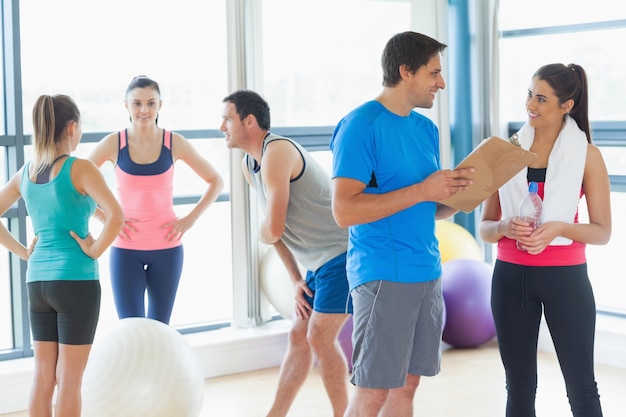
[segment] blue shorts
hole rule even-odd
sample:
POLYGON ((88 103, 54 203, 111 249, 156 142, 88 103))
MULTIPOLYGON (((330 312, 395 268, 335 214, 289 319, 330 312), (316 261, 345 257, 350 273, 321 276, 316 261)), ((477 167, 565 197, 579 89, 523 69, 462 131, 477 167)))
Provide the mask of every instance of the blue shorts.
POLYGON ((322 313, 341 314, 352 314, 352 300, 349 292, 349 288, 346 271, 346 252, 328 261, 315 271, 307 271, 306 278, 306 283, 313 293, 313 297, 304 296, 313 307, 314 311, 322 313))

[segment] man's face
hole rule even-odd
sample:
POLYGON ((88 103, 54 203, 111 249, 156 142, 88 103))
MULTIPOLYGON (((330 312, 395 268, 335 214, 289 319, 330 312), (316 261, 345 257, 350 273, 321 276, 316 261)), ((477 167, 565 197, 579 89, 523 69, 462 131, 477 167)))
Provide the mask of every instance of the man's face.
POLYGON ((224 134, 227 148, 231 149, 234 148, 240 148, 247 135, 244 125, 237 112, 235 105, 231 102, 225 102, 222 114, 223 120, 220 129, 224 134))
POLYGON ((409 76, 407 81, 408 85, 408 92, 410 96, 410 100, 414 107, 425 108, 431 108, 434 102, 435 96, 439 89, 445 89, 445 82, 441 73, 441 62, 440 55, 436 54, 429 60, 427 64, 419 68, 416 72, 409 76))

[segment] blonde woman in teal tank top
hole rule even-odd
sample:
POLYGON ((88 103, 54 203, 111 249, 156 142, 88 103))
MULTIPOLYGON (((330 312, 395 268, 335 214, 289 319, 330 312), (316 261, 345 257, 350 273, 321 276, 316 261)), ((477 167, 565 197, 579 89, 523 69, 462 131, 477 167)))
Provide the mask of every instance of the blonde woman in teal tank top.
POLYGON ((77 147, 82 135, 79 110, 71 97, 42 95, 33 108, 33 137, 34 159, 19 170, 0 191, 0 213, 4 213, 22 197, 25 202, 32 222, 35 238, 28 248, 14 238, 15 237, 0 223, 0 243, 21 258, 28 261, 27 284, 29 303, 29 316, 33 340, 35 372, 29 405, 29 416, 54 415, 68 417, 81 416, 81 386, 75 381, 81 381, 94 337, 99 315, 100 293, 97 259, 111 244, 123 225, 123 211, 97 167, 90 161, 69 156, 77 147), (106 217, 102 231, 96 239, 89 233, 88 222, 98 205, 106 217), (52 400, 56 388, 55 405, 52 400))

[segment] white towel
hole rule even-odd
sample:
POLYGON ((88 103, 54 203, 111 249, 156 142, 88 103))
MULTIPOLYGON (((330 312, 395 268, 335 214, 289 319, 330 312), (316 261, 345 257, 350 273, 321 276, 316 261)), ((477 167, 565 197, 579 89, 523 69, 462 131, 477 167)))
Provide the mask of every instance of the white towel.
MULTIPOLYGON (((578 207, 588 144, 586 134, 580 129, 575 121, 569 115, 565 117, 565 122, 549 156, 545 183, 542 216, 542 223, 557 221, 573 223, 578 207)), ((503 219, 518 216, 519 204, 528 192, 527 170, 525 168, 500 188, 499 193, 503 219)), ((527 150, 531 147, 534 139, 534 128, 526 122, 517 134, 521 147, 527 150)), ((569 239, 558 236, 549 245, 568 245, 573 242, 569 239)))

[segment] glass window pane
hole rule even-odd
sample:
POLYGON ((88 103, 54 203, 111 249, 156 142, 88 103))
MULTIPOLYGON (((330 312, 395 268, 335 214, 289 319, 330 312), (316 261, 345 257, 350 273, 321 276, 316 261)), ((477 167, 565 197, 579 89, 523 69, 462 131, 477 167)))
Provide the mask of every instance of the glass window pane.
POLYGON ((7 171, 7 158, 6 160, 8 149, 5 147, 0 147, 0 182, 1 184, 5 184, 8 180, 7 171))
MULTIPOLYGON (((608 170, 609 175, 615 175, 626 176, 626 147, 600 147, 602 154, 608 170)), ((613 215, 615 217, 615 210, 613 215)), ((614 228, 615 231, 615 225, 614 228)))
MULTIPOLYGON (((0 350, 9 349, 14 348, 13 333, 11 286, 10 255, 9 251, 0 246, 0 274, 3 278, 0 282, 0 350)), ((4 184, 8 181, 7 174, 7 160, 6 162, 7 151, 7 147, 0 147, 0 184, 4 184)), ((4 226, 8 228, 8 222, 6 218, 2 218, 1 221, 4 226)))
POLYGON ((263 40, 262 53, 263 59, 264 95, 272 109, 272 126, 314 126, 335 125, 343 115, 366 100, 372 99, 380 93, 382 80, 380 59, 385 43, 394 34, 410 28, 411 7, 409 1, 379 1, 357 0, 348 1, 322 0, 308 2, 288 0, 265 0, 263 4, 263 40), (285 16, 300 17, 286 19, 285 16))
MULTIPOLYGON (((199 219, 194 226, 183 237, 185 256, 183 271, 171 320, 171 326, 189 326, 195 324, 228 320, 233 317, 233 298, 232 294, 233 282, 232 278, 231 225, 230 202, 220 202, 211 206, 199 219)), ((174 207, 178 215, 187 214, 192 207, 187 205, 181 205, 174 207)))
MULTIPOLYGON (((598 309, 618 311, 626 314, 626 305, 624 301, 624 293, 626 289, 626 283, 616 271, 623 271, 622 258, 626 244, 626 235, 620 231, 626 230, 626 219, 620 214, 626 212, 626 193, 611 192, 612 229, 611 239, 607 245, 587 245, 588 271, 593 287, 598 309)), ((586 204, 583 200, 580 205, 581 221, 588 221, 588 216, 586 212, 586 204)))
POLYGON ((521 29, 583 23, 607 21, 626 18, 626 11, 622 6, 622 0, 595 0, 591 2, 587 0, 526 0, 522 1, 516 0, 499 0, 499 24, 501 30, 521 29))
POLYGON ((32 132, 30 116, 34 102, 40 94, 67 93, 76 100, 83 117, 83 129, 87 132, 105 132, 119 130, 128 124, 128 115, 123 103, 125 89, 132 77, 142 73, 160 82, 163 107, 159 120, 161 126, 174 130, 207 128, 207 121, 215 120, 211 127, 218 124, 222 105, 221 100, 227 93, 226 25, 224 1, 187 0, 183 3, 165 0, 109 0, 105 2, 86 2, 82 0, 60 0, 52 2, 26 0, 20 1, 22 57, 22 72, 25 132, 32 132), (76 18, 88 15, 92 18, 76 18))
MULTIPOLYGON (((190 142, 198 151, 220 174, 224 180, 224 188, 222 193, 230 193, 229 166, 229 151, 225 144, 223 137, 211 139, 194 139, 190 142)), ((175 192, 175 196, 200 195, 206 191, 206 183, 201 179, 182 161, 178 161, 176 165, 176 171, 174 187, 175 192)))
POLYGON ((500 98, 501 122, 526 121, 525 100, 532 74, 542 65, 559 62, 564 64, 575 63, 581 65, 587 73, 589 88, 589 118, 594 121, 623 120, 626 113, 626 85, 623 81, 623 57, 615 53, 626 38, 626 28, 620 29, 552 35, 500 39, 500 98))
MULTIPOLYGON (((3 278, 0 282, 0 350, 10 349, 14 347, 13 339, 12 310, 10 273, 9 262, 10 254, 4 247, 0 247, 0 273, 3 278)), ((0 220, 4 226, 8 227, 7 219, 3 218, 0 220)))
MULTIPOLYGON (((6 123, 5 117, 6 115, 6 110, 5 106, 7 98, 6 96, 6 92, 4 87, 4 83, 0 83, 0 97, 4 97, 6 100, 0 100, 0 134, 3 135, 7 133, 5 129, 6 123)), ((2 66, 0 66, 0 74, 2 77, 2 79, 5 79, 2 66)))

